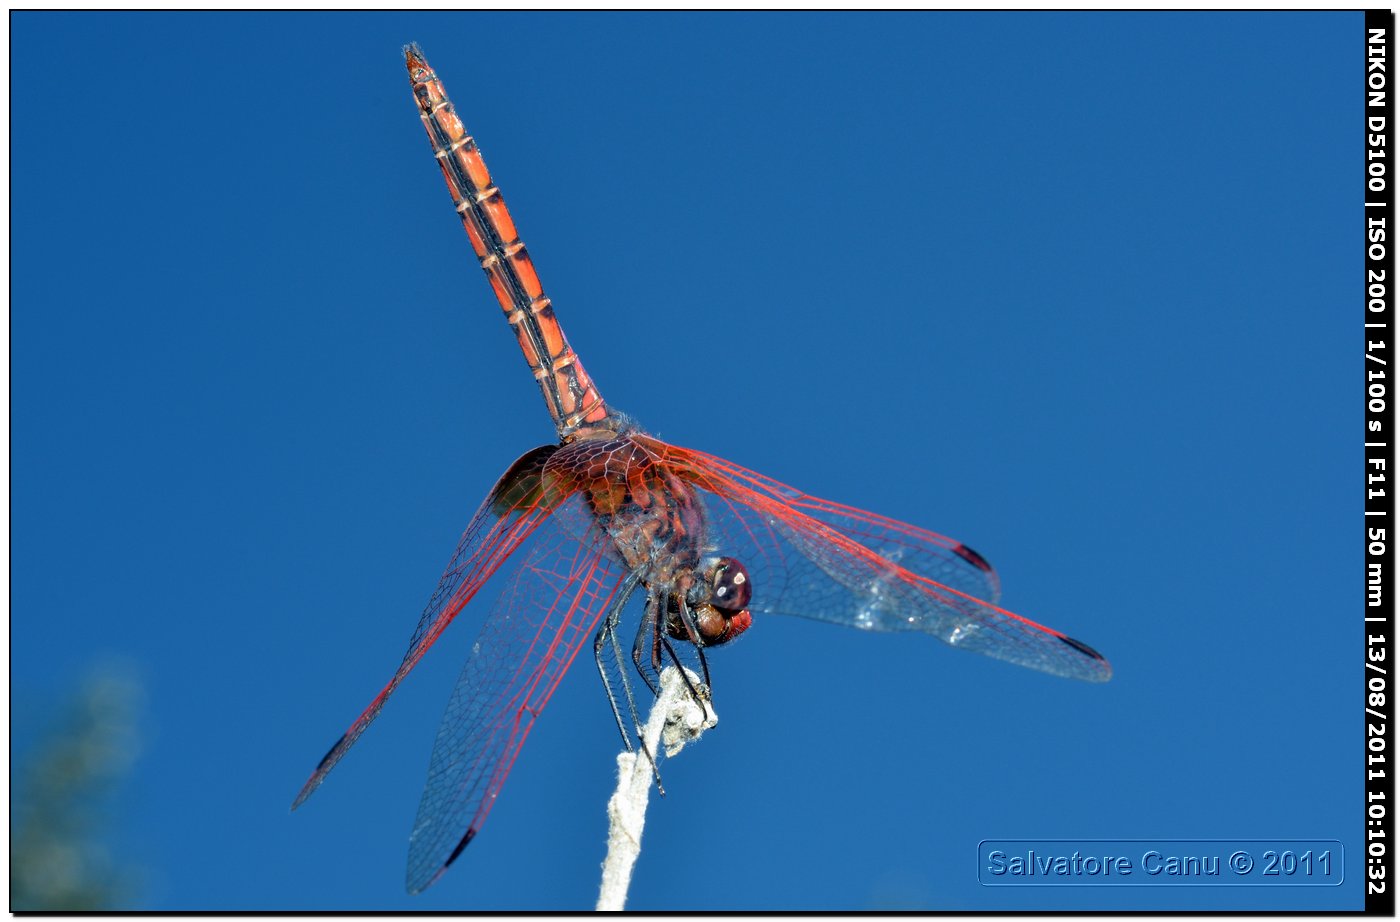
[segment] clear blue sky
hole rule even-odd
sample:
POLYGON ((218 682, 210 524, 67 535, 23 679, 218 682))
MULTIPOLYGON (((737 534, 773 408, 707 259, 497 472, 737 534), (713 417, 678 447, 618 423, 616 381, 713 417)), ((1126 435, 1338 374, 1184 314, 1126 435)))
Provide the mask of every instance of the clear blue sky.
POLYGON ((566 329, 606 397, 665 439, 717 453, 818 494, 958 536, 999 568, 1007 606, 1092 643, 1114 662, 1113 682, 1090 687, 960 653, 920 635, 870 635, 798 619, 768 619, 712 658, 721 726, 665 769, 668 795, 652 805, 632 908, 1357 908, 1360 904, 1360 97, 1361 14, 555 15, 16 14, 12 15, 12 670, 18 741, 101 655, 137 660, 150 692, 147 748, 119 802, 119 845, 151 870, 145 906, 156 909, 555 909, 592 907, 617 738, 593 669, 578 663, 530 739, 484 832, 438 886, 413 899, 403 892, 406 845, 436 727, 481 612, 464 615, 314 799, 294 816, 286 809, 306 774, 392 671, 468 516, 507 463, 553 434, 539 397, 472 257, 420 127, 398 49, 416 39, 441 74, 503 189, 566 329), (977 842, 994 838, 1337 838, 1347 844, 1348 884, 1334 889, 984 889, 975 877, 977 842))

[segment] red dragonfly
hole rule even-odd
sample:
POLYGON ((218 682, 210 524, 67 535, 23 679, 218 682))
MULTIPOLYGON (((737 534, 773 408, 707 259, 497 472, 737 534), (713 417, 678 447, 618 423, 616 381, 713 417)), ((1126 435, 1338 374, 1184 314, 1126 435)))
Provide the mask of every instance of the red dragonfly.
POLYGON ((404 50, 413 95, 457 212, 555 422, 559 442, 534 448, 509 466, 470 521, 392 679, 324 757, 292 805, 300 807, 378 715, 388 698, 484 584, 494 576, 505 582, 452 694, 437 738, 410 845, 407 886, 415 894, 433 883, 479 833, 527 736, 572 662, 589 639, 626 745, 632 745, 613 687, 620 680, 635 728, 636 708, 627 682, 619 631, 628 613, 640 623, 630 650, 630 661, 654 694, 664 662, 698 661, 708 687, 705 651, 731 641, 764 615, 782 613, 881 631, 921 631, 961 648, 1060 676, 1097 682, 1110 679, 1111 665, 1090 646, 996 606, 999 580, 985 559, 961 543, 915 526, 813 496, 713 455, 661 442, 604 401, 565 336, 483 158, 418 46, 404 50))

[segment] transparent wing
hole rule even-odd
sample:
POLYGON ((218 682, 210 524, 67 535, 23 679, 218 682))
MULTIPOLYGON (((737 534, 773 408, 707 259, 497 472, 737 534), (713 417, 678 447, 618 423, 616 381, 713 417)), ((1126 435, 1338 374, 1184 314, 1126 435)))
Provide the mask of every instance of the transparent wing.
POLYGON ((995 603, 1001 594, 999 578, 989 563, 978 553, 959 541, 889 517, 815 497, 763 475, 740 467, 720 458, 688 450, 680 450, 700 461, 717 475, 724 475, 735 482, 816 520, 889 561, 942 585, 985 602, 995 603))
POLYGON ((479 831, 496 800, 524 740, 569 667, 625 581, 627 573, 579 497, 566 500, 532 538, 483 627, 451 697, 437 737, 410 844, 407 883, 410 892, 420 892, 440 876, 479 831))
POLYGON ((750 571, 753 588, 752 612, 794 615, 872 630, 914 630, 930 634, 953 646, 1060 676, 1098 682, 1111 678, 1110 663, 1088 645, 992 604, 997 595, 996 575, 981 557, 954 540, 891 519, 816 498, 714 456, 639 437, 666 465, 707 493, 708 531, 714 551, 740 559, 750 571))
POLYGON ((546 520, 563 497, 540 488, 544 464, 559 446, 545 445, 524 454, 506 470, 469 523, 411 639, 408 650, 393 677, 320 762, 295 799, 291 809, 296 810, 319 786, 327 775, 379 714, 388 698, 477 591, 535 529, 546 520))

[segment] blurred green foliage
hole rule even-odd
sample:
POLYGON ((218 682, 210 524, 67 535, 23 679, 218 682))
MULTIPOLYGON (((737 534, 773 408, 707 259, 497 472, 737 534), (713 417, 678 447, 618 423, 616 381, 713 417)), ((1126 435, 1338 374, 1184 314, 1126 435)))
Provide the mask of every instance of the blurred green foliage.
POLYGON ((103 840, 112 825, 112 799, 140 751, 139 723, 144 703, 144 690, 132 669, 113 664, 94 669, 43 737, 33 746, 12 781, 10 910, 15 911, 75 911, 131 908, 138 895, 139 870, 103 840))

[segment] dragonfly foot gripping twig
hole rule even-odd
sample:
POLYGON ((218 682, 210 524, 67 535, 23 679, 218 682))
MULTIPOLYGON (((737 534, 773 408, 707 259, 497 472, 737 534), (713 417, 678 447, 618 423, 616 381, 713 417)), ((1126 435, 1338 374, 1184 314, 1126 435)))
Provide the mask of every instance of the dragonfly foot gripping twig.
MULTIPOLYGON (((652 765, 642 751, 621 752, 618 757, 618 787, 608 803, 609 827, 608 852, 603 865, 603 877, 596 909, 602 911, 618 911, 624 907, 634 864, 640 852, 640 844, 652 780, 652 765)), ((695 674, 683 675, 676 667, 669 667, 661 674, 661 691, 650 713, 643 734, 644 751, 673 757, 688 743, 716 724, 718 719, 695 674), (697 702, 688 690, 698 686, 704 700, 697 702)))

